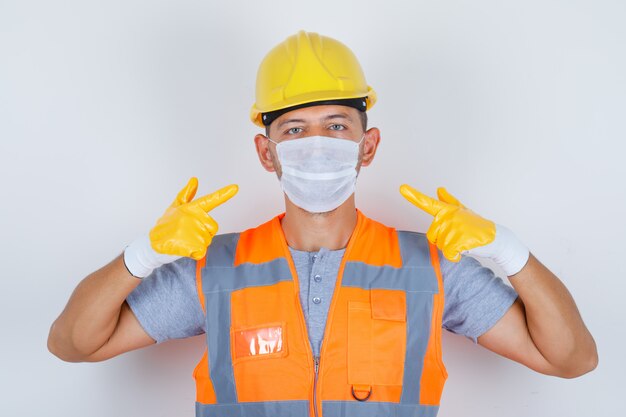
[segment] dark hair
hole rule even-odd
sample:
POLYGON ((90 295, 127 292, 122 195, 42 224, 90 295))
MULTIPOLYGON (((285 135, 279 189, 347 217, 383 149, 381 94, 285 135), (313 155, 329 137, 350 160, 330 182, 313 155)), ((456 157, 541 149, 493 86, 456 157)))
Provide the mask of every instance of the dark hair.
MULTIPOLYGON (((368 118, 367 113, 364 111, 358 111, 362 127, 364 132, 367 130, 368 118)), ((265 126, 265 134, 268 138, 271 124, 267 126, 265 126)))

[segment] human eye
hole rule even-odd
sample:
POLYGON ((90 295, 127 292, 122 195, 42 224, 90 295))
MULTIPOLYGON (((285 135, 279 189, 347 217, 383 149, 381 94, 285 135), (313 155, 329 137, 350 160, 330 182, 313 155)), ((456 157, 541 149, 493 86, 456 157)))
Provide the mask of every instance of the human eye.
POLYGON ((330 129, 333 130, 338 130, 338 131, 346 129, 345 128, 345 126, 340 124, 332 124, 331 126, 330 124, 330 129))
POLYGON ((302 132, 302 128, 298 127, 292 127, 286 131, 286 133, 291 134, 297 134, 302 132))

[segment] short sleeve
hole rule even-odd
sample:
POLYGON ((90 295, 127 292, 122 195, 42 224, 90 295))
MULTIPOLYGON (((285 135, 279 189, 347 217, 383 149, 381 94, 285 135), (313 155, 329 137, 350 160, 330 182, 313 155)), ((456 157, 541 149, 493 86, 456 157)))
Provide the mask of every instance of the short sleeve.
POLYGON ((496 276, 492 270, 481 265, 476 259, 464 255, 457 263, 449 261, 439 252, 442 277, 444 284, 445 298, 443 318, 443 327, 451 332, 465 336, 477 344, 477 338, 496 324, 508 310, 516 299, 517 294, 513 288, 504 283, 502 279, 496 276))
POLYGON ((129 295, 126 300, 146 333, 158 343, 171 339, 185 338, 204 333, 204 314, 198 298, 195 280, 196 266, 196 261, 190 258, 183 257, 171 263, 162 266, 156 269, 139 284, 129 295))

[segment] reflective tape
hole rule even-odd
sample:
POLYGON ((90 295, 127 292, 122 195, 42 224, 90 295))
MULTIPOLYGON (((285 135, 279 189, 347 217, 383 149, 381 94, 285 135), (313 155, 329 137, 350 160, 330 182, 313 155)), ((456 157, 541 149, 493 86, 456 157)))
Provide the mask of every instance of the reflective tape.
POLYGON ((309 415, 309 401, 305 400, 297 400, 292 401, 275 401, 238 403, 234 404, 206 404, 196 403, 196 417, 265 417, 269 416, 276 417, 296 417, 309 415))
POLYGON ((406 405, 394 403, 382 402, 372 402, 368 401, 364 402, 352 401, 322 401, 322 413, 324 417, 349 417, 353 416, 364 417, 436 417, 439 406, 406 405))

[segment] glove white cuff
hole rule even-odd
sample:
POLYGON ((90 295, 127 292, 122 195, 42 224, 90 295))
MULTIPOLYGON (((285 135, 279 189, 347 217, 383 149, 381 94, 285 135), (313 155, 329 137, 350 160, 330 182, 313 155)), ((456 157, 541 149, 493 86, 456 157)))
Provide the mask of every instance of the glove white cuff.
POLYGON ((126 267, 131 274, 138 278, 143 278, 151 274, 153 270, 163 265, 174 261, 182 257, 181 256, 167 255, 156 252, 152 247, 148 235, 144 235, 134 241, 125 248, 123 257, 126 267))
POLYGON ((512 231, 505 227, 496 224, 496 233, 494 241, 486 245, 463 252, 468 254, 492 259, 495 263, 503 269, 507 276, 512 276, 519 272, 526 264, 530 255, 528 248, 518 239, 512 231))

